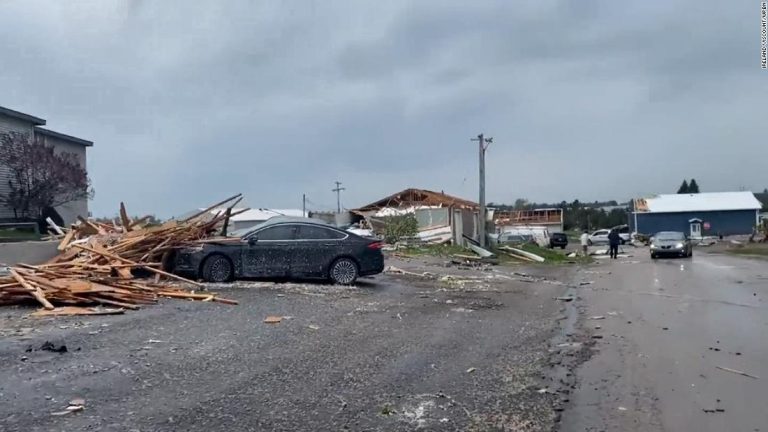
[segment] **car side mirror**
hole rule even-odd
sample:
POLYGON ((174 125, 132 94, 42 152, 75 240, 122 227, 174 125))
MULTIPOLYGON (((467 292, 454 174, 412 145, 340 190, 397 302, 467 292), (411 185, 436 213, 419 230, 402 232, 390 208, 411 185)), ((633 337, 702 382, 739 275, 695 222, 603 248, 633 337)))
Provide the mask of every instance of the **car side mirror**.
POLYGON ((258 242, 258 236, 255 236, 255 235, 248 238, 248 244, 251 245, 252 245, 258 242))

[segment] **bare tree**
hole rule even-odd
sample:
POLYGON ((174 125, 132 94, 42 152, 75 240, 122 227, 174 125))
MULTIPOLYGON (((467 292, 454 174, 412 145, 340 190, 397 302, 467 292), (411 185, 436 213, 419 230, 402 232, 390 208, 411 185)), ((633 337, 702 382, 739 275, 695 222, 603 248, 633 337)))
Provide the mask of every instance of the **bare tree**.
POLYGON ((9 193, 0 195, 0 201, 14 210, 16 218, 39 218, 44 209, 83 199, 91 198, 94 193, 85 169, 79 162, 75 154, 64 152, 55 152, 53 147, 46 144, 42 139, 24 133, 13 132, 0 135, 0 165, 7 168, 9 175, 8 181, 9 193))

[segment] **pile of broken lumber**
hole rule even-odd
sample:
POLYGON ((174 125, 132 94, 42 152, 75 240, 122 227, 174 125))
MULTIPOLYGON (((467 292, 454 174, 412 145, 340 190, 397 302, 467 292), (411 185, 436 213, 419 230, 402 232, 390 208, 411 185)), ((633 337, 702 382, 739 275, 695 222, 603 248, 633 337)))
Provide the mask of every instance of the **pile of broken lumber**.
POLYGON ((120 313, 125 309, 137 309, 142 305, 155 303, 159 297, 176 298, 237 304, 234 300, 223 299, 212 293, 196 293, 180 288, 178 281, 195 288, 201 284, 166 271, 174 249, 213 236, 228 224, 229 218, 238 213, 231 211, 241 198, 239 193, 181 221, 173 220, 154 226, 145 226, 142 220, 132 221, 121 202, 119 223, 105 224, 82 219, 65 232, 58 247, 59 255, 41 265, 19 264, 8 269, 9 276, 0 276, 0 305, 10 305, 36 301, 44 307, 37 315, 60 315, 120 313), (105 310, 90 306, 118 307, 105 310), (212 209, 223 208, 213 215, 212 209), (141 278, 142 275, 155 278, 141 278))

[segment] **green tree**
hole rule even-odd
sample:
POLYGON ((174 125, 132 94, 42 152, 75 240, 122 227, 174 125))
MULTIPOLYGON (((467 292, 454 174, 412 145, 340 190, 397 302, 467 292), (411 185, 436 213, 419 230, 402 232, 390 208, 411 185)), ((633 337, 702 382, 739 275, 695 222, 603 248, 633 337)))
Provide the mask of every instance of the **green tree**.
POLYGON ((688 180, 684 180, 677 192, 679 194, 685 194, 690 193, 690 187, 687 181, 688 180))
POLYGON ((0 167, 7 172, 7 194, 0 195, 0 202, 13 210, 16 218, 41 218, 46 208, 52 208, 74 201, 93 198, 93 191, 86 170, 80 163, 75 154, 66 152, 55 152, 53 147, 46 144, 42 139, 24 133, 13 132, 0 135, 0 167))
POLYGON ((695 194, 699 193, 699 187, 695 179, 691 179, 688 190, 688 193, 695 194))
POLYGON ((406 215, 387 217, 385 221, 384 237, 386 242, 393 244, 402 238, 415 237, 418 232, 418 223, 414 214, 407 214, 406 215))

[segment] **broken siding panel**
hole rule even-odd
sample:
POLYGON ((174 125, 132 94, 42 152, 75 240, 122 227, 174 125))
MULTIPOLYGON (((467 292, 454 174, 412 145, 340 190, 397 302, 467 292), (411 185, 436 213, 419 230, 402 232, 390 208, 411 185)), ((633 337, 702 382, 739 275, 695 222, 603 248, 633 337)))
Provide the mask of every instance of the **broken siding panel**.
POLYGON ((414 212, 418 223, 419 229, 427 229, 431 228, 449 226, 449 208, 433 208, 431 209, 419 209, 414 212))
POLYGON ((475 211, 467 209, 461 209, 462 234, 474 239, 478 239, 478 232, 476 224, 477 220, 477 214, 475 211))
MULTIPOLYGON (((13 132, 18 132, 32 134, 33 132, 33 124, 22 120, 0 114, 0 135, 13 132)), ((8 183, 10 176, 10 169, 0 164, 0 195, 5 195, 9 193, 10 189, 8 183)), ((3 204, 0 204, 0 219, 7 219, 16 217, 12 209, 3 204)))

